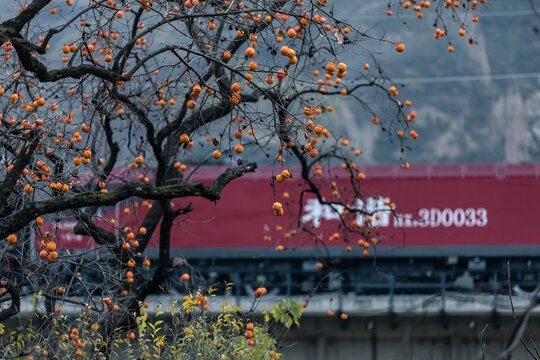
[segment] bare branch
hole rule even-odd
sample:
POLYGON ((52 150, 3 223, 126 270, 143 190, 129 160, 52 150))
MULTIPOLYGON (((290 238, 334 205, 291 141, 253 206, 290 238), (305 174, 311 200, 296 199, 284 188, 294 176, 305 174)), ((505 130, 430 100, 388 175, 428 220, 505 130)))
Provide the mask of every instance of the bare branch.
POLYGON ((0 312, 0 323, 2 323, 11 317, 19 313, 20 309, 20 291, 18 286, 9 281, 5 279, 0 279, 0 286, 5 289, 7 293, 11 295, 11 303, 9 307, 5 309, 0 312))

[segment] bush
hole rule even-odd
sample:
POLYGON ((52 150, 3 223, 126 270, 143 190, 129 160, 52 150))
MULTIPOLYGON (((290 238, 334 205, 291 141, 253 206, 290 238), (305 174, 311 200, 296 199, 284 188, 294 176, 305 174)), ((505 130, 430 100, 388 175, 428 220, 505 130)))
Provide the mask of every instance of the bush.
MULTIPOLYGON (((38 304, 39 294, 33 298, 34 309, 23 331, 7 331, 4 324, 0 324, 1 342, 0 357, 5 358, 27 359, 50 358, 71 358, 76 357, 102 359, 110 358, 115 359, 189 359, 220 360, 277 359, 281 357, 277 350, 277 339, 285 328, 290 328, 293 323, 297 325, 302 312, 302 306, 294 300, 284 300, 268 310, 263 305, 262 310, 263 316, 256 316, 255 312, 260 300, 256 298, 248 314, 243 314, 240 308, 228 301, 228 296, 220 306, 212 288, 205 294, 197 292, 186 295, 181 301, 175 300, 168 306, 162 304, 154 308, 154 314, 147 313, 148 303, 140 303, 140 312, 132 315, 136 325, 132 331, 125 331, 120 328, 116 329, 110 337, 99 327, 100 314, 90 306, 80 309, 79 316, 72 316, 59 312, 55 314, 41 314, 38 304)), ((109 297, 99 300, 105 304, 110 301, 109 297)))

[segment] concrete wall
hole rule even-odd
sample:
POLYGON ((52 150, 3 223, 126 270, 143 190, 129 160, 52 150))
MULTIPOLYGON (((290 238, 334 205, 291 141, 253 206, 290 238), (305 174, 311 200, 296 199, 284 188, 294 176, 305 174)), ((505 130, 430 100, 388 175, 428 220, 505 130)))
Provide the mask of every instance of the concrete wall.
MULTIPOLYGON (((301 327, 290 332, 284 338, 282 352, 285 360, 346 360, 350 359, 375 360, 465 360, 482 359, 482 348, 479 335, 487 325, 482 337, 485 359, 497 359, 512 333, 513 319, 507 316, 496 319, 491 316, 455 316, 444 319, 437 316, 420 316, 404 317, 396 316, 393 320, 388 316, 370 318, 353 316, 344 321, 335 316, 331 318, 308 316, 302 319, 301 327)), ((540 327, 539 316, 531 318, 525 338, 532 351, 534 351, 529 336, 537 340, 540 348, 540 327)), ((511 360, 532 359, 520 343, 513 352, 511 360)))

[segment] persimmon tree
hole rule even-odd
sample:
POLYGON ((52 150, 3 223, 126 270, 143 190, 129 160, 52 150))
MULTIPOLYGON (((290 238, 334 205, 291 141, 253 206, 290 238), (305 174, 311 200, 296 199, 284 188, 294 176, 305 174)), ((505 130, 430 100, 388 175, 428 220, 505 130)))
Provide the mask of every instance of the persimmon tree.
MULTIPOLYGON (((334 16, 337 4, 321 0, 198 1, 146 0, 101 1, 71 0, 30 0, 19 9, 8 9, 1 15, 0 36, 3 52, 0 98, 0 153, 2 157, 0 183, 0 236, 3 240, 1 262, 9 267, 1 283, 12 304, 0 313, 0 322, 18 313, 21 295, 43 294, 47 313, 61 312, 62 302, 83 307, 89 303, 98 316, 99 330, 110 337, 116 328, 131 329, 137 326, 134 315, 147 296, 172 279, 171 236, 176 219, 194 210, 188 198, 199 197, 215 203, 228 183, 257 169, 257 163, 273 164, 275 172, 269 181, 277 188, 292 177, 304 181, 299 198, 282 201, 280 192, 267 208, 278 216, 292 216, 291 232, 311 232, 316 241, 325 242, 299 221, 304 196, 312 195, 339 214, 341 234, 348 241, 362 239, 364 247, 374 246, 378 234, 373 211, 356 202, 364 196, 360 188, 365 175, 356 170, 355 160, 361 153, 352 140, 340 135, 324 118, 332 112, 335 99, 360 103, 366 118, 387 133, 392 141, 404 154, 410 142, 418 138, 410 99, 401 99, 396 86, 385 75, 375 56, 360 45, 366 41, 395 51, 395 56, 406 50, 403 43, 377 38, 334 16), (90 236, 98 246, 79 254, 64 250, 56 243, 54 228, 46 232, 41 226, 46 220, 65 216, 76 217, 75 234, 90 236), (102 217, 101 209, 132 198, 148 211, 140 224, 121 224, 102 217), (228 166, 210 185, 189 180, 199 164, 228 166), (76 272, 62 284, 55 275, 69 264, 100 275, 101 283, 85 284, 76 272), (334 164, 340 164, 350 174, 348 186, 340 189, 322 174, 334 164), (141 270, 150 266, 144 251, 155 241, 159 250, 158 264, 150 272, 141 270), (361 52, 368 61, 358 65, 351 76, 346 58, 361 52), (64 291, 79 282, 85 296, 66 299, 64 291), (95 296, 95 287, 108 297, 95 296), (36 250, 34 233, 39 240, 36 250)), ((401 12, 433 11, 442 27, 435 32, 436 38, 445 37, 444 17, 452 17, 465 28, 458 15, 476 10, 477 1, 391 2, 401 12)))

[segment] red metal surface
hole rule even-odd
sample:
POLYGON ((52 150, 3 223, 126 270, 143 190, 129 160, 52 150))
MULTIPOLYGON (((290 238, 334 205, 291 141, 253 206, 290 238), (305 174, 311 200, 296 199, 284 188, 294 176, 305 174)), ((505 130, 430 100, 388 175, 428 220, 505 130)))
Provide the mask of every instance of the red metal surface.
MULTIPOLYGON (((362 191, 371 196, 367 206, 373 211, 379 197, 395 202, 397 212, 402 217, 397 217, 384 210, 383 200, 378 201, 381 217, 376 223, 382 236, 381 246, 420 246, 424 247, 457 246, 540 245, 540 211, 538 204, 540 197, 540 183, 536 166, 499 166, 487 164, 483 165, 449 165, 447 170, 442 165, 421 167, 422 171, 412 171, 410 175, 400 176, 401 171, 394 167, 361 167, 368 177, 363 184, 362 191), (457 175, 451 173, 450 169, 460 171, 457 175)), ((273 201, 282 201, 283 192, 289 192, 292 201, 298 198, 300 190, 306 187, 298 180, 288 180, 273 188, 270 181, 271 169, 262 167, 257 173, 235 180, 223 191, 221 200, 215 203, 200 199, 180 199, 174 201, 176 209, 192 201, 195 210, 175 226, 172 241, 173 248, 239 248, 272 247, 279 243, 287 247, 313 246, 310 236, 301 235, 285 241, 281 232, 275 231, 276 225, 282 225, 285 230, 291 221, 290 210, 296 215, 295 207, 286 208, 284 217, 276 217, 272 210, 273 201), (272 241, 264 241, 264 235, 271 235, 272 241)), ((339 230, 339 222, 328 208, 322 207, 312 197, 304 200, 305 208, 302 214, 305 224, 313 226, 316 233, 326 240, 331 234, 339 230)), ((72 231, 74 221, 64 220, 57 224, 58 241, 61 247, 81 248, 93 246, 92 241, 83 236, 73 236, 72 231)), ((102 216, 106 219, 115 218, 116 222, 137 229, 136 218, 142 219, 146 210, 126 215, 121 207, 102 216)), ((218 171, 214 168, 206 168, 200 181, 209 182, 218 171)), ((346 184, 347 179, 343 170, 336 171, 344 177, 337 179, 338 187, 346 184)), ((344 242, 340 239, 329 246, 345 246, 344 242)))

